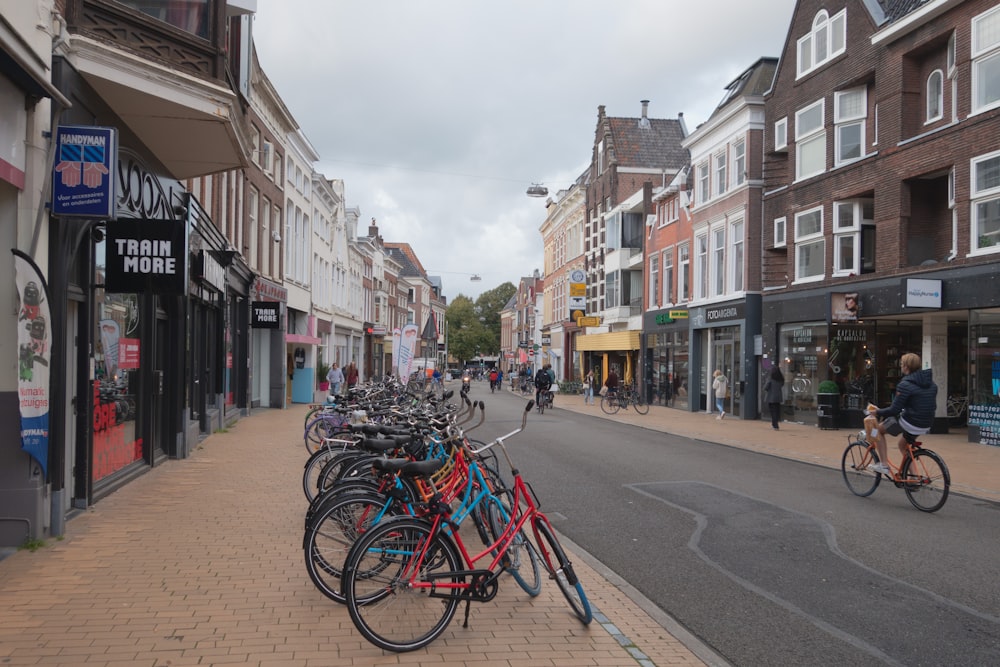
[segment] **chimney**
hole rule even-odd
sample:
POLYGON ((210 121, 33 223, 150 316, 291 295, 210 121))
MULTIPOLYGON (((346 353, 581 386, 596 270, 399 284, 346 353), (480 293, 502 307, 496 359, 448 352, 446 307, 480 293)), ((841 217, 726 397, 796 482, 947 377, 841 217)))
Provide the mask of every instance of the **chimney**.
POLYGON ((373 239, 378 238, 378 228, 376 223, 376 219, 373 217, 371 220, 371 224, 368 229, 368 236, 373 239))
POLYGON ((641 100, 642 110, 642 114, 640 119, 638 123, 639 128, 648 129, 652 126, 648 118, 648 108, 649 100, 641 100))

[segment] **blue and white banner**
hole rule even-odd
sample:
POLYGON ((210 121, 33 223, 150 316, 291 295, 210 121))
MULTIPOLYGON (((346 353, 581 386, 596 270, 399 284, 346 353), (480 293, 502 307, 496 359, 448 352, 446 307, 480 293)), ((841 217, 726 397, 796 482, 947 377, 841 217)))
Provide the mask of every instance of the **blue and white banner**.
POLYGON ((16 249, 11 249, 14 255, 15 279, 19 300, 17 331, 19 361, 18 390, 21 421, 21 448, 39 463, 46 479, 49 444, 49 411, 51 351, 50 312, 46 283, 34 261, 27 255, 16 249))

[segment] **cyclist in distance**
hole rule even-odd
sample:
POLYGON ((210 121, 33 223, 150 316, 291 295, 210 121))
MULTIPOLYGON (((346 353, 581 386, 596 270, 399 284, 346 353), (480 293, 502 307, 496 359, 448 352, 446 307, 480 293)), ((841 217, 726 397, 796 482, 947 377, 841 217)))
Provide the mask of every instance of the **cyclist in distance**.
POLYGON ((917 435, 928 433, 933 423, 936 406, 937 385, 933 382, 931 369, 921 369, 921 357, 914 353, 906 353, 900 359, 900 366, 903 376, 896 386, 895 393, 892 403, 889 407, 875 410, 874 415, 880 418, 876 446, 880 462, 869 466, 875 472, 892 475, 886 462, 887 448, 885 434, 899 436, 897 444, 903 459, 907 454, 907 441, 915 441, 917 435))
POLYGON ((542 392, 548 392, 552 385, 552 377, 546 366, 542 366, 537 371, 534 378, 534 383, 536 390, 536 405, 541 401, 542 392))

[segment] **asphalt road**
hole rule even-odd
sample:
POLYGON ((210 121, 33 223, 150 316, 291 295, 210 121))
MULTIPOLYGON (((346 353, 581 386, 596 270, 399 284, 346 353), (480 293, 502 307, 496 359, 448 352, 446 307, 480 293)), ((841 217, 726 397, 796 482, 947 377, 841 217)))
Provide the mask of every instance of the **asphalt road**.
MULTIPOLYGON (((880 490, 882 502, 872 503, 852 496, 835 470, 622 425, 557 409, 531 414, 526 432, 510 441, 510 453, 560 531, 618 574, 733 665, 1000 665, 1000 505, 952 495, 943 511, 929 515, 913 509, 902 491, 880 490)), ((470 435, 483 439, 511 431, 519 423, 525 400, 507 393, 490 394, 487 386, 475 385, 471 397, 487 401, 487 423, 470 435)))

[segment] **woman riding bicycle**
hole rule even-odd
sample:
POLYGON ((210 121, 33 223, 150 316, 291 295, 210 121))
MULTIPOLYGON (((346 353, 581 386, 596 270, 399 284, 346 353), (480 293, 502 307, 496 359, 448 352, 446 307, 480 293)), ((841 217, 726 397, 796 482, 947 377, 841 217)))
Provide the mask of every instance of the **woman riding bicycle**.
POLYGON ((931 369, 921 369, 921 357, 914 353, 907 353, 900 358, 900 365, 903 376, 897 385, 892 403, 889 407, 875 410, 874 415, 880 418, 889 417, 879 422, 876 446, 880 463, 869 466, 875 472, 891 475, 891 471, 887 464, 887 447, 885 433, 899 437, 897 445, 904 460, 907 454, 907 442, 915 442, 916 436, 929 432, 933 423, 936 407, 937 385, 933 382, 931 369))

